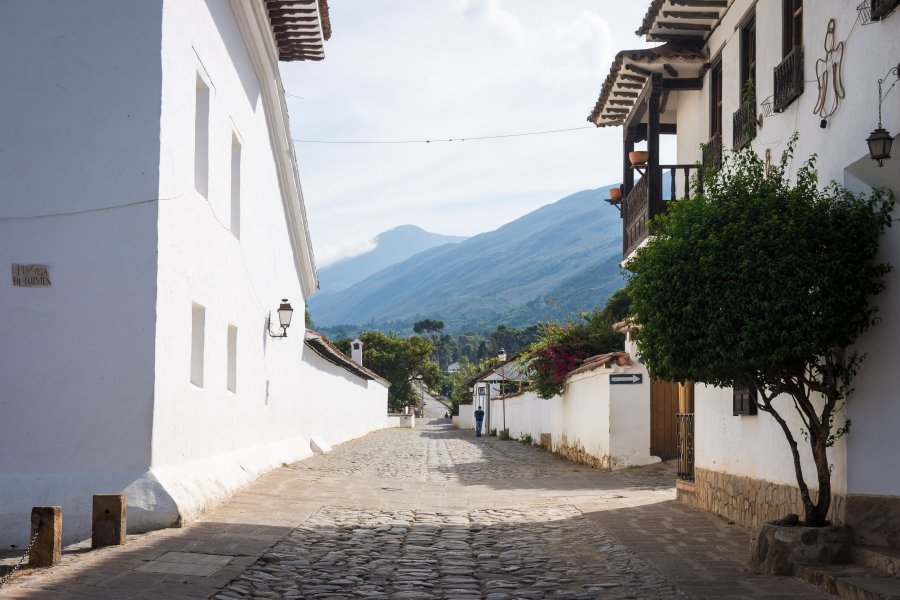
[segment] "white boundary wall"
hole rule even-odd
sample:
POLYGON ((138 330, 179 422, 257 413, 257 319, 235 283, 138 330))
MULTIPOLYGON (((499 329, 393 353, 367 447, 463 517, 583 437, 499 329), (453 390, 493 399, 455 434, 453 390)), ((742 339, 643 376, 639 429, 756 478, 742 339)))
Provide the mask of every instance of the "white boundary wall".
POLYGON ((459 429, 470 429, 474 430, 475 427, 474 422, 474 414, 475 406, 472 404, 460 404, 458 410, 459 414, 452 417, 453 426, 459 429))
POLYGON ((600 368, 568 377, 563 395, 544 400, 531 391, 507 398, 492 399, 492 427, 499 429, 508 428, 511 438, 518 439, 524 434, 530 435, 534 444, 540 443, 542 433, 551 433, 551 449, 577 460, 612 470, 655 463, 658 459, 650 455, 650 409, 649 378, 641 364, 624 368, 600 368), (614 374, 643 374, 643 384, 610 384, 609 375, 614 374))

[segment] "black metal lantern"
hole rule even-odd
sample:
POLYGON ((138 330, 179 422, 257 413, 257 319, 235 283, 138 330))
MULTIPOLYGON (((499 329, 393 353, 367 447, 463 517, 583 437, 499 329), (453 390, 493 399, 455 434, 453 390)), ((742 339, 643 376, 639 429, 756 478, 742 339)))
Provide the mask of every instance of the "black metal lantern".
POLYGON ((880 126, 872 132, 866 140, 869 148, 870 156, 873 160, 877 161, 879 167, 883 167, 883 161, 890 158, 893 139, 889 132, 880 126))
POLYGON ((884 99, 900 79, 900 63, 898 66, 890 69, 886 76, 878 80, 878 126, 869 136, 866 141, 869 148, 870 156, 873 160, 877 161, 879 167, 883 167, 883 161, 890 158, 893 138, 889 132, 882 127, 882 105, 884 99), (886 93, 882 93, 884 82, 892 75, 897 77, 886 93))
POLYGON ((283 299, 277 311, 280 325, 282 329, 282 334, 275 334, 271 332, 271 317, 269 317, 269 330, 268 332, 271 337, 280 338, 288 337, 286 331, 290 325, 292 317, 293 309, 287 299, 283 299))

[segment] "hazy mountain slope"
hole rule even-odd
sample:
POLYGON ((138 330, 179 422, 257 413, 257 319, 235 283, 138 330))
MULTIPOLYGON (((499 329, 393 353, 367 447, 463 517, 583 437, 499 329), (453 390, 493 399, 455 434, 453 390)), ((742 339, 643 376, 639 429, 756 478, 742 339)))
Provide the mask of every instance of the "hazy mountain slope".
POLYGON ((389 266, 397 263, 428 249, 450 243, 457 243, 467 238, 456 236, 448 236, 432 233, 412 225, 403 225, 382 233, 375 238, 376 247, 372 250, 356 256, 348 258, 318 270, 320 289, 324 292, 338 291, 346 288, 389 266))
POLYGON ((430 249, 385 269, 342 291, 316 294, 310 298, 310 311, 316 324, 322 327, 349 323, 373 325, 430 317, 444 320, 450 330, 498 322, 505 317, 519 321, 528 320, 530 314, 576 312, 603 304, 607 295, 622 284, 617 263, 621 256, 621 221, 618 212, 602 201, 608 196, 607 188, 580 192, 543 207, 494 231, 479 235, 457 244, 430 249), (541 305, 552 307, 555 301, 557 309, 548 312, 541 305))

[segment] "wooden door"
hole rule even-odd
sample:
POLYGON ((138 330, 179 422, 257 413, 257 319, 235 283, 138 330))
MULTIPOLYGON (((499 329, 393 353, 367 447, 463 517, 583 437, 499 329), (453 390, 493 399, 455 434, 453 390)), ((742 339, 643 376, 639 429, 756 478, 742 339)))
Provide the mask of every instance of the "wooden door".
POLYGON ((651 431, 651 454, 659 457, 664 460, 672 459, 678 457, 676 433, 676 415, 679 409, 679 387, 677 383, 651 379, 651 393, 650 397, 651 405, 650 427, 651 431))

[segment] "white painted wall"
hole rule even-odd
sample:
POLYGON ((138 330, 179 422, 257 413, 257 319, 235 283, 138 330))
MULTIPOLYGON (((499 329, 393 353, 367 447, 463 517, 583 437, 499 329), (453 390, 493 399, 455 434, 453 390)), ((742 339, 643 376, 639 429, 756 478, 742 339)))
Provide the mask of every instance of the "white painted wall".
POLYGON ((129 532, 189 521, 272 467, 309 456, 312 436, 333 445, 385 426, 387 389, 382 384, 356 378, 305 349, 303 331, 304 290, 314 278, 302 222, 290 236, 287 223, 303 213, 292 166, 278 170, 272 133, 284 136, 276 78, 259 78, 260 61, 252 62, 232 8, 227 0, 163 0, 124 3, 113 0, 6 2, 0 32, 0 77, 17 85, 0 99, 0 174, 7 192, 0 206, 0 263, 49 263, 52 288, 13 288, 8 278, 0 282, 2 315, 0 426, 0 545, 24 543, 32 505, 63 505, 65 542, 89 535, 91 494, 125 492, 129 495, 129 532), (209 180, 205 196, 194 186, 195 96, 198 74, 209 89, 209 180), (203 386, 191 384, 192 304, 204 306, 203 386), (232 232, 232 139, 241 141, 241 235, 232 232), (288 297, 297 315, 286 339, 272 339, 266 332, 266 319, 288 297), (228 327, 237 328, 235 387, 228 390, 228 327))
POLYGON ((460 404, 458 410, 458 415, 454 416, 452 420, 454 427, 461 429, 474 429, 474 414, 475 406, 472 404, 460 404))
POLYGON ((505 407, 505 425, 513 439, 519 439, 525 434, 530 435, 535 444, 539 442, 541 433, 550 433, 553 450, 558 450, 564 441, 571 447, 580 446, 588 454, 602 461, 612 469, 617 469, 657 462, 650 454, 650 412, 649 379, 643 366, 637 363, 631 367, 607 369, 603 368, 570 376, 563 394, 546 400, 539 398, 535 392, 529 391, 514 396, 492 400, 492 406, 496 419, 493 426, 499 430, 504 428, 504 403, 505 407), (610 385, 609 378, 610 373, 643 373, 644 384, 610 385))
MULTIPOLYGON (((881 184, 900 194, 900 171, 897 154, 880 169, 869 159, 865 139, 877 123, 877 81, 896 65, 900 52, 900 19, 896 14, 879 23, 863 26, 857 23, 856 4, 840 0, 820 0, 804 3, 804 93, 783 113, 766 117, 751 147, 762 155, 768 149, 776 163, 794 131, 800 135, 791 169, 793 174, 806 157, 817 152, 821 184, 833 179, 858 190, 881 184), (837 41, 845 41, 844 80, 847 96, 823 130, 819 117, 813 113, 818 91, 815 73, 815 61, 824 57, 824 38, 829 18, 835 18, 837 41)), ((900 421, 900 404, 892 400, 900 384, 900 372, 894 366, 894 342, 900 333, 900 318, 890 308, 899 304, 897 269, 888 277, 888 290, 875 300, 882 308, 882 321, 860 340, 859 349, 868 354, 846 409, 854 424, 848 437, 830 451, 834 466, 833 485, 837 492, 900 495, 900 464, 892 458, 898 451, 894 425, 900 421)), ((790 484, 795 482, 787 444, 780 429, 768 415, 732 417, 731 391, 697 387, 696 394, 696 466, 790 484)), ((753 3, 749 0, 736 0, 710 39, 713 57, 720 51, 723 58, 724 141, 729 147, 732 137, 731 115, 739 107, 739 39, 734 29, 753 3)), ((760 0, 756 5, 757 33, 757 98, 760 102, 774 92, 772 70, 781 60, 781 3, 777 0, 760 0)), ((693 162, 699 158, 699 144, 708 140, 708 87, 701 91, 678 94, 678 163, 693 162)), ((883 105, 883 126, 895 135, 900 131, 900 103, 891 95, 883 105)), ((900 259, 900 236, 892 229, 883 240, 883 258, 896 265, 900 259)), ((793 408, 783 412, 797 431, 793 408)), ((811 473, 811 460, 804 459, 804 471, 811 473)))
POLYGON ((0 379, 0 547, 27 541, 31 506, 62 504, 68 540, 71 524, 87 522, 92 494, 119 490, 149 467, 154 361, 155 289, 160 99, 159 33, 162 17, 162 1, 73 3, 62 0, 4 2, 0 22, 0 79, 6 83, 0 102, 0 179, 3 185, 0 213, 0 379), (51 288, 13 288, 10 275, 12 262, 49 264, 51 288))
MULTIPOLYGON (((778 424, 769 415, 762 413, 755 416, 732 416, 732 390, 699 385, 695 386, 695 463, 697 467, 761 479, 783 484, 796 485, 792 456, 785 436, 778 424)), ((814 465, 808 446, 798 433, 799 419, 789 398, 781 397, 775 401, 780 413, 792 427, 800 448, 803 469, 807 483, 814 486, 816 481, 814 465)), ((834 492, 846 492, 846 440, 840 440, 829 451, 829 460, 834 466, 832 485, 834 492)))

